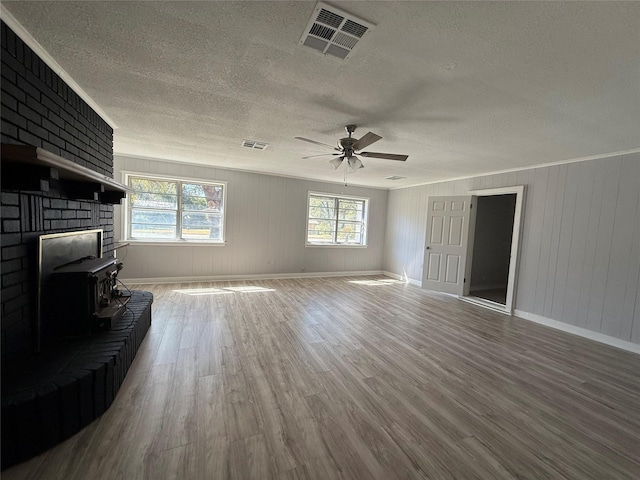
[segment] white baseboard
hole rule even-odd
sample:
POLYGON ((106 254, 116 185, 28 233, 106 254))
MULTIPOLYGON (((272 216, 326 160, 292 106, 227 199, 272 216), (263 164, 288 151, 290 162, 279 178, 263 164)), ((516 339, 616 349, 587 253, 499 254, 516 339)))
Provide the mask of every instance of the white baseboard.
POLYGON ((383 271, 378 270, 376 271, 358 271, 336 272, 303 272, 293 273, 271 274, 222 275, 214 276, 200 276, 178 277, 129 278, 120 278, 123 282, 131 285, 136 284, 162 284, 185 283, 210 282, 217 281, 234 281, 257 280, 297 278, 312 278, 331 277, 354 276, 363 276, 384 275, 383 271))
POLYGON ((411 279, 405 276, 394 273, 387 271, 382 271, 382 275, 383 274, 392 278, 393 278, 404 281, 410 284, 420 287, 422 282, 414 279, 411 279))
MULTIPOLYGON (((623 340, 597 332, 579 327, 521 310, 515 309, 513 315, 523 319, 537 323, 566 332, 631 352, 640 354, 640 344, 635 343, 623 340)), ((381 272, 387 276, 405 281, 416 286, 421 287, 422 282, 417 280, 408 278, 388 271, 381 272)), ((457 297, 464 301, 468 301, 472 303, 481 303, 467 297, 457 297)), ((510 313, 497 309, 493 309, 498 312, 508 314, 510 313)))
POLYGON ((558 321, 545 317, 516 309, 513 315, 521 318, 569 333, 602 343, 635 353, 640 354, 640 344, 622 340, 611 336, 558 321))

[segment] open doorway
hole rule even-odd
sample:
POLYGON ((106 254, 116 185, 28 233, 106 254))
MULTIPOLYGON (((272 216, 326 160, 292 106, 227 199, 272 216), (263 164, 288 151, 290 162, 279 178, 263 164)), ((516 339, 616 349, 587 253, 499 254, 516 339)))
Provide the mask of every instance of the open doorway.
POLYGON ((507 291, 509 276, 509 267, 511 256, 511 248, 516 202, 516 193, 502 195, 482 196, 477 197, 475 204, 475 228, 473 240, 472 261, 469 290, 469 295, 505 306, 507 301, 507 291))
POLYGON ((470 238, 467 255, 471 257, 467 263, 466 276, 470 281, 461 298, 508 314, 512 314, 515 298, 519 245, 519 239, 523 216, 525 185, 472 191, 474 205, 481 205, 475 212, 469 232, 470 238), (476 249, 475 229, 480 229, 479 244, 476 249), (507 268, 506 285, 504 273, 507 268), (491 268, 487 269, 487 264, 493 264, 491 268), (476 252, 480 258, 475 260, 476 252), (470 291, 473 284, 474 290, 470 291))
POLYGON ((467 195, 451 196, 430 196, 427 200, 427 219, 422 282, 422 288, 457 295, 462 299, 508 314, 512 313, 515 297, 519 240, 523 210, 525 185, 471 191, 467 195), (493 275, 483 264, 488 264, 490 268, 500 263, 499 277, 493 275), (485 205, 479 221, 474 206, 479 202, 485 205), (474 250, 476 228, 481 229, 478 239, 478 251, 474 250), (500 253, 485 250, 498 242, 500 253), (490 236, 497 230, 503 232, 498 241, 490 236), (503 197, 495 201, 480 200, 487 197, 503 197), (473 293, 469 290, 473 281, 476 287, 473 293), (474 274, 475 262, 479 265, 474 274), (476 296, 481 293, 484 298, 476 296), (487 298, 490 294, 497 295, 487 298), (476 255, 481 258, 475 260, 476 255), (507 272, 505 281, 505 267, 507 272))

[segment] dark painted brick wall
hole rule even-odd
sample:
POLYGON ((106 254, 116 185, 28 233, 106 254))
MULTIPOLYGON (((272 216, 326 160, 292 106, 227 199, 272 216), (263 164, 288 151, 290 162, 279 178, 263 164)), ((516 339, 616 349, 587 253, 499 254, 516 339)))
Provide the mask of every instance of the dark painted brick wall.
MULTIPOLYGON (((1 143, 34 145, 106 175, 113 176, 113 129, 74 92, 2 21, 1 26, 1 143)), ((104 253, 108 255, 113 249, 113 207, 96 202, 71 198, 53 182, 49 192, 40 193, 3 190, 1 200, 1 298, 2 306, 1 335, 2 369, 9 369, 33 354, 36 291, 37 287, 37 240, 39 235, 95 228, 104 228, 104 253)))

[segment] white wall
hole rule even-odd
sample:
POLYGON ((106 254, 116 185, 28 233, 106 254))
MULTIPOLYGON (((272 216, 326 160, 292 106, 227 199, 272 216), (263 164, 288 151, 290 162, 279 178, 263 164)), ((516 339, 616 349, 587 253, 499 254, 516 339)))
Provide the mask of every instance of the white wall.
MULTIPOLYGON (((155 160, 116 156, 114 160, 114 178, 121 181, 123 171, 174 176, 228 182, 226 204, 226 246, 155 246, 131 244, 117 255, 121 258, 126 252, 125 267, 121 274, 121 279, 190 279, 240 275, 270 275, 331 272, 362 272, 381 271, 388 190, 362 188, 251 173, 155 160), (339 193, 370 198, 368 248, 330 247, 305 247, 307 195, 308 191, 339 193)), ((116 208, 114 221, 116 239, 122 239, 121 224, 121 208, 116 208)))
POLYGON ((426 201, 428 196, 464 194, 471 190, 521 185, 527 185, 515 306, 516 310, 638 344, 640 339, 640 153, 616 157, 472 178, 390 191, 389 195, 383 267, 387 271, 418 281, 422 278, 426 225, 426 201))

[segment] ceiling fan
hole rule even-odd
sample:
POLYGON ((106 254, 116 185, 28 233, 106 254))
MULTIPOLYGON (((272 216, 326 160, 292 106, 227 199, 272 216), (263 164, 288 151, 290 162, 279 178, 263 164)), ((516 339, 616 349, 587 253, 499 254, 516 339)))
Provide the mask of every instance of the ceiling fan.
POLYGON ((301 158, 305 159, 329 155, 337 156, 329 162, 336 170, 346 158, 348 170, 352 173, 365 166, 357 156, 402 161, 406 161, 409 156, 405 155, 360 151, 383 137, 368 131, 361 139, 352 138, 352 135, 356 129, 356 125, 347 125, 345 128, 349 136, 338 140, 339 147, 334 147, 330 145, 320 142, 302 137, 293 137, 296 139, 311 143, 328 147, 333 149, 340 153, 332 153, 308 156, 301 158))

